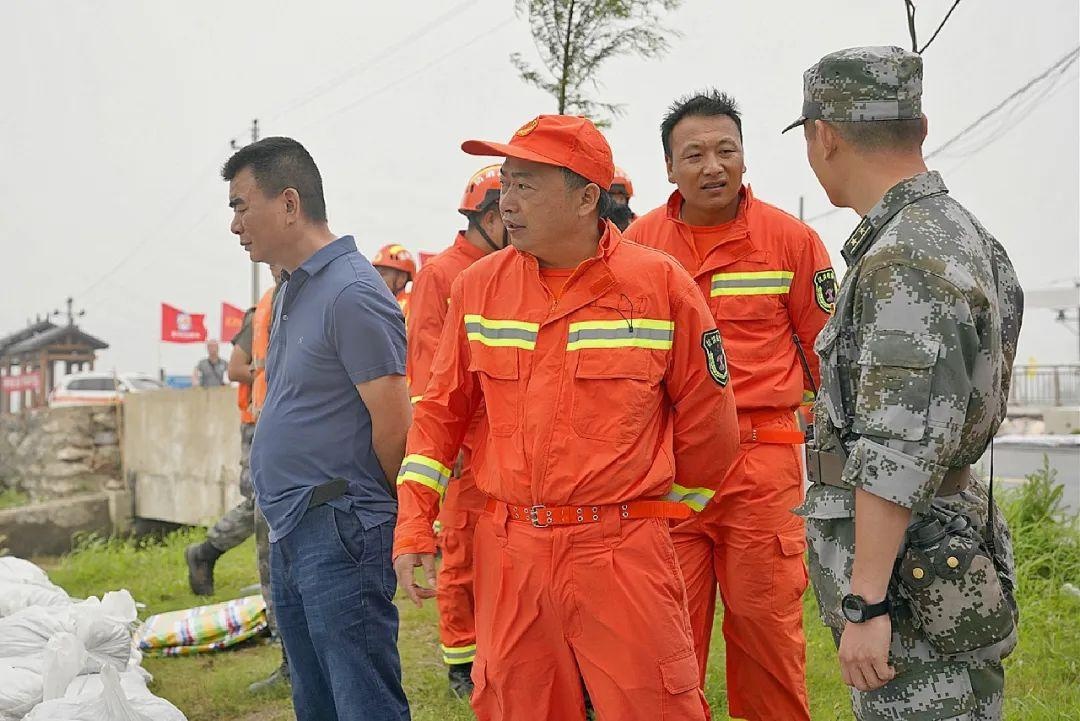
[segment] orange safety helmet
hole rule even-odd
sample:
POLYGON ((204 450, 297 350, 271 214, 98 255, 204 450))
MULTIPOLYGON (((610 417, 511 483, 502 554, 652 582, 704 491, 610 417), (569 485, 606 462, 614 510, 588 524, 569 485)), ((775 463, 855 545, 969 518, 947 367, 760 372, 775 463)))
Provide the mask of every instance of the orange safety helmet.
POLYGON ((484 167, 475 173, 470 179, 465 189, 459 208, 459 212, 465 215, 484 210, 493 202, 498 202, 500 190, 500 179, 499 174, 501 163, 484 167))
POLYGON ((621 186, 628 198, 632 198, 634 194, 632 183, 627 173, 622 169, 616 166, 610 190, 612 192, 617 192, 617 186, 621 186))
POLYGON ((389 244, 380 249, 372 261, 372 266, 392 268, 406 273, 410 281, 416 276, 416 264, 410 252, 402 246, 397 244, 389 244))

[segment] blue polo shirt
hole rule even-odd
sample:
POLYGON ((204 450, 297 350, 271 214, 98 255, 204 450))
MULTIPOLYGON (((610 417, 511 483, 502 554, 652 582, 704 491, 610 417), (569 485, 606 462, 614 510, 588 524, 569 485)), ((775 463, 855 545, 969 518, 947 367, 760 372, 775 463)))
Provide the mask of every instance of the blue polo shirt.
POLYGON ((372 445, 370 414, 354 386, 387 375, 404 375, 406 349, 404 321, 401 310, 377 272, 358 251, 352 236, 343 236, 316 252, 291 275, 278 293, 267 359, 267 396, 257 424, 250 461, 257 501, 270 527, 270 542, 278 541, 296 527, 305 512, 314 487, 338 478, 348 481, 348 494, 329 503, 340 511, 355 512, 366 529, 396 517, 396 505, 372 445))

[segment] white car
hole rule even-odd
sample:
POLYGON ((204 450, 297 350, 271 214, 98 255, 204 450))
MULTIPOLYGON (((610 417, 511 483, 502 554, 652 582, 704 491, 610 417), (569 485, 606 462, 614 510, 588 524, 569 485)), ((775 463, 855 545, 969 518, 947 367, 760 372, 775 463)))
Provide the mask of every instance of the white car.
POLYGON ((165 386, 154 377, 146 374, 101 372, 92 371, 70 374, 62 377, 49 397, 49 407, 62 407, 119 403, 127 393, 135 393, 161 389, 165 386))

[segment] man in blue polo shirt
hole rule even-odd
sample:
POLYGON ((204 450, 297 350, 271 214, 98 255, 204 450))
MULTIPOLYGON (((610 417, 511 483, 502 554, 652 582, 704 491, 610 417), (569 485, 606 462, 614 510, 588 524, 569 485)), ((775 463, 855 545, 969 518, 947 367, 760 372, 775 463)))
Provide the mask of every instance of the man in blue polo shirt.
POLYGON ((257 501, 270 527, 272 593, 280 631, 291 666, 294 706, 298 721, 397 721, 410 718, 397 649, 398 613, 392 601, 396 581, 390 558, 396 510, 392 484, 402 461, 411 412, 405 381, 405 340, 402 313, 377 272, 358 251, 351 236, 335 237, 327 224, 321 177, 309 153, 295 140, 277 137, 263 139, 236 152, 223 167, 222 177, 229 182, 229 204, 234 213, 231 228, 254 261, 280 264, 289 273, 276 301, 267 364, 268 390, 250 455, 257 501))

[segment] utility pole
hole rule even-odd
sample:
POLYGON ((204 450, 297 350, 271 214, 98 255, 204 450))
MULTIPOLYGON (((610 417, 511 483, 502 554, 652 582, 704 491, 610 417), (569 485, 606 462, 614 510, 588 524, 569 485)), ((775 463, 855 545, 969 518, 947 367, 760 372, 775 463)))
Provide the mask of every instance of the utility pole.
MULTIPOLYGON (((257 305, 260 297, 259 280, 259 263, 252 261, 252 299, 251 304, 253 307, 257 305)), ((252 143, 259 141, 259 131, 258 118, 252 120, 252 143)))

